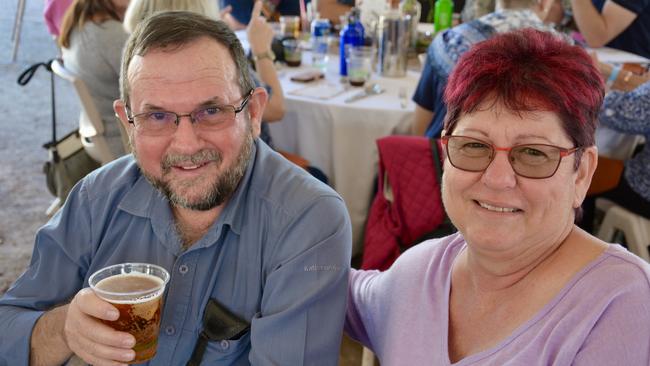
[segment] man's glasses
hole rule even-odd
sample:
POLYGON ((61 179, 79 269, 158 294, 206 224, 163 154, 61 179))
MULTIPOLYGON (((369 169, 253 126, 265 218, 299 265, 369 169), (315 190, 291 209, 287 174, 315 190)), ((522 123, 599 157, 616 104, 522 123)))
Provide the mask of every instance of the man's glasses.
POLYGON ((516 174, 523 177, 535 179, 542 179, 552 177, 557 170, 563 157, 568 156, 581 148, 579 147, 568 149, 546 144, 523 144, 507 148, 495 146, 487 142, 472 137, 447 135, 441 138, 442 142, 446 147, 447 156, 452 166, 461 170, 473 172, 480 172, 486 170, 494 158, 497 151, 504 151, 508 153, 508 160, 516 174))
POLYGON ((232 105, 209 105, 198 109, 186 114, 179 114, 169 111, 155 110, 132 115, 128 106, 125 107, 127 118, 129 122, 135 126, 136 130, 140 132, 144 135, 157 136, 173 134, 180 122, 181 118, 187 116, 195 127, 200 130, 213 131, 223 129, 232 125, 236 118, 236 115, 245 108, 253 93, 251 89, 244 97, 238 108, 232 105))

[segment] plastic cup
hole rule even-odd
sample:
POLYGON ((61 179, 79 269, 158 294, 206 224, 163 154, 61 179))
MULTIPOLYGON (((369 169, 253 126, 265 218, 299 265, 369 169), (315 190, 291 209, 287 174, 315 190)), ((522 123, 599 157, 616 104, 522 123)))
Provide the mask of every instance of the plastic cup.
POLYGON ((141 363, 154 357, 156 353, 161 316, 162 298, 166 285, 169 280, 169 273, 163 268, 157 265, 141 263, 124 263, 106 267, 94 273, 89 279, 90 286, 97 296, 115 306, 120 312, 119 318, 115 321, 102 321, 116 330, 130 333, 135 337, 136 343, 133 348, 136 353, 135 358, 129 363, 141 363))
POLYGON ((370 46, 357 46, 349 49, 349 52, 347 60, 347 70, 349 83, 353 86, 363 86, 367 80, 369 80, 372 73, 373 62, 375 55, 375 48, 370 46))
POLYGON ((316 37, 312 37, 312 65, 322 71, 325 72, 327 68, 329 58, 328 54, 329 50, 329 36, 318 36, 316 37))
POLYGON ((280 30, 282 35, 286 37, 292 37, 296 38, 296 39, 300 37, 300 16, 280 16, 279 20, 280 22, 280 30))
POLYGON ((297 67, 301 65, 302 53, 299 44, 298 40, 293 38, 283 39, 282 43, 284 52, 285 63, 286 62, 288 66, 293 67, 297 67))

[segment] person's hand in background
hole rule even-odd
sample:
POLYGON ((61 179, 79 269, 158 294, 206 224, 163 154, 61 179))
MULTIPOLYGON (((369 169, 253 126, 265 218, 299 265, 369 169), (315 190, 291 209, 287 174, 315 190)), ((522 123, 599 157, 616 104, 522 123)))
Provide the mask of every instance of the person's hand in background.
POLYGON ((256 1, 253 8, 250 21, 247 27, 247 36, 251 52, 254 56, 271 50, 271 46, 274 34, 273 29, 261 13, 263 5, 261 1, 256 1))
POLYGON ((233 31, 241 30, 246 28, 246 25, 241 23, 236 19, 232 16, 231 11, 232 13, 232 7, 233 6, 229 5, 224 8, 220 10, 220 16, 221 20, 225 22, 233 31))

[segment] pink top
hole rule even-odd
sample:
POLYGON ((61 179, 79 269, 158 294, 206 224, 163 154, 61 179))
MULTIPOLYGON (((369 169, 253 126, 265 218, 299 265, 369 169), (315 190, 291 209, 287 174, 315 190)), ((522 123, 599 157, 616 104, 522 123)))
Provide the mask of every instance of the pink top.
POLYGON ((45 22, 49 33, 55 36, 59 36, 61 24, 66 11, 72 3, 72 0, 45 0, 44 16, 45 22))
MULTIPOLYGON (((603 254, 574 276, 554 299, 533 317, 496 346, 460 360, 453 365, 590 365, 650 366, 650 265, 618 245, 610 245, 603 254)), ((448 304, 450 289, 450 269, 455 258, 466 245, 462 236, 458 233, 444 238, 427 241, 408 250, 386 271, 353 271, 350 276, 349 294, 345 328, 348 334, 375 352, 383 366, 400 365, 451 365, 448 355, 448 304)))

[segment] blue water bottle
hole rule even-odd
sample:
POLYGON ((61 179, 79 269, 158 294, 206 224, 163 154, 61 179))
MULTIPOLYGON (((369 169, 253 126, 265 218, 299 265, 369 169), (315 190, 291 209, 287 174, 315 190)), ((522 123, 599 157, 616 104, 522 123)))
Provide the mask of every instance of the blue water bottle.
POLYGON ((364 29, 360 19, 360 10, 357 8, 353 8, 350 12, 348 23, 340 32, 340 76, 347 76, 347 65, 346 60, 348 53, 348 48, 356 46, 362 46, 364 43, 364 29))

